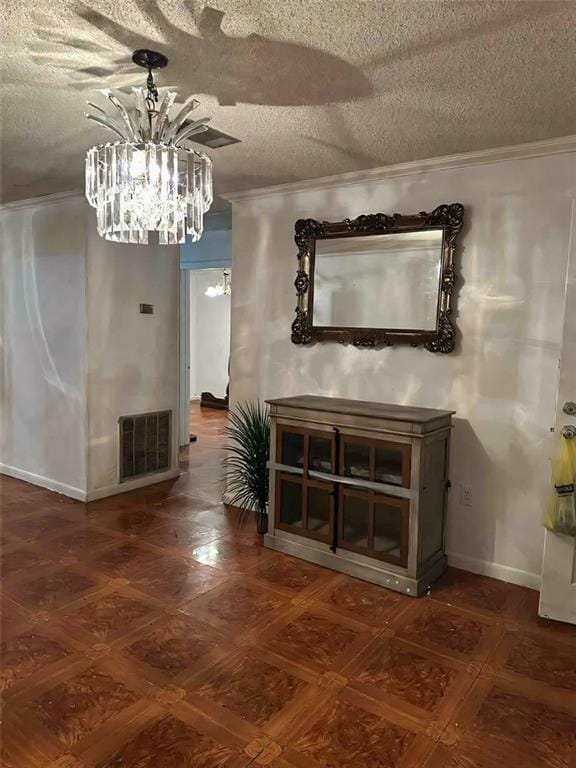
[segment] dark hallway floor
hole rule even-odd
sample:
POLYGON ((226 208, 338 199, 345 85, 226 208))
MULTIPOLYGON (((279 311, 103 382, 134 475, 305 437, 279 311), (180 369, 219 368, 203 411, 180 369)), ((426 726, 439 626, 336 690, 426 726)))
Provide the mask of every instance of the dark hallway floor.
POLYGON ((2 630, 3 766, 11 768, 205 768, 259 766, 278 768, 566 768, 576 766, 576 628, 537 619, 537 592, 451 569, 428 597, 416 600, 262 548, 252 522, 240 526, 236 513, 221 505, 224 413, 196 409, 190 426, 200 439, 182 454, 183 475, 179 479, 85 505, 7 477, 0 478, 2 513, 2 630))

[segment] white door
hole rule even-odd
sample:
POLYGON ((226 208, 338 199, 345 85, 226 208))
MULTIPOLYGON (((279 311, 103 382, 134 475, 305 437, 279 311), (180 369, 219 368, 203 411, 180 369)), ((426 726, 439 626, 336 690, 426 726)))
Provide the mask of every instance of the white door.
MULTIPOLYGON (((545 539, 539 612, 540 616, 576 624, 576 538, 546 531, 545 539)), ((576 222, 572 229, 572 241, 569 255, 563 340, 561 355, 556 430, 558 435, 567 424, 576 425, 576 415, 568 413, 571 409, 567 404, 576 401, 576 222)))
POLYGON ((190 428, 189 424, 190 412, 190 275, 189 270, 180 270, 179 324, 179 413, 178 422, 179 446, 188 446, 190 442, 190 428))

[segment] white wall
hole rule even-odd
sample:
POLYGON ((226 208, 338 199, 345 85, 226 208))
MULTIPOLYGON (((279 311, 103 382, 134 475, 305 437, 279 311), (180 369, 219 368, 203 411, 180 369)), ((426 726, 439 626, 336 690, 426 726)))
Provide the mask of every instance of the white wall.
MULTIPOLYGON (((177 246, 139 246, 110 243, 97 235, 95 214, 82 196, 56 196, 7 206, 1 210, 2 355, 0 405, 0 467, 1 471, 79 498, 91 498, 130 489, 130 484, 118 486, 119 460, 118 418, 123 415, 162 410, 173 411, 173 445, 170 475, 178 474, 177 434, 178 430, 178 308, 179 252, 177 246), (154 315, 139 314, 139 303, 154 303, 154 315)), ((137 485, 155 482, 163 476, 155 475, 133 481, 137 485)))
POLYGON ((539 521, 549 479, 548 457, 553 449, 550 427, 554 425, 568 248, 576 193, 576 153, 571 153, 462 166, 435 170, 413 170, 389 179, 369 171, 349 182, 314 183, 233 198, 233 262, 231 394, 234 401, 311 393, 457 410, 453 442, 451 477, 454 486, 450 504, 447 547, 454 564, 536 587, 540 575, 543 534, 539 521), (457 201, 466 205, 466 223, 456 261, 459 275, 455 319, 461 337, 457 351, 447 357, 408 347, 368 350, 326 343, 304 348, 291 344, 290 331, 296 300, 293 285, 296 267, 296 248, 293 241, 294 222, 301 217, 336 220, 369 212, 410 213, 457 201), (472 486, 474 504, 470 509, 459 505, 459 483, 472 486))
POLYGON ((205 296, 206 288, 219 282, 222 278, 223 269, 190 270, 190 389, 191 397, 200 397, 202 392, 209 392, 218 397, 225 397, 228 380, 228 362, 230 351, 230 296, 226 295, 214 297, 205 296))
POLYGON ((85 317, 85 228, 86 208, 82 200, 76 197, 59 196, 54 199, 39 200, 6 207, 0 214, 1 239, 0 264, 2 338, 0 410, 0 469, 27 480, 74 495, 81 495, 86 485, 86 470, 85 317))
POLYGON ((163 410, 173 410, 172 470, 177 471, 178 395, 178 331, 179 251, 177 246, 115 244, 103 239, 97 234, 95 216, 89 215, 87 231, 88 245, 87 275, 88 287, 88 370, 89 448, 88 493, 116 488, 118 481, 118 420, 120 416, 163 410), (154 304, 154 315, 140 314, 139 303, 154 304))

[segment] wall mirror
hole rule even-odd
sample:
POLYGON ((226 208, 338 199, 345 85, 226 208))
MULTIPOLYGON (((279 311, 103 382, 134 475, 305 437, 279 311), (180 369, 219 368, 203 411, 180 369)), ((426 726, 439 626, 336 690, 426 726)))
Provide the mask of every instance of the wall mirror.
POLYGON ((370 214, 338 222, 321 222, 311 219, 302 219, 296 222, 295 240, 298 246, 298 270, 295 284, 298 302, 292 329, 292 342, 306 345, 318 341, 336 341, 360 346, 375 347, 400 343, 426 346, 430 351, 447 353, 453 351, 455 342, 454 328, 450 318, 452 311, 452 294, 455 277, 453 259, 457 234, 462 227, 464 209, 460 203, 440 206, 430 213, 423 212, 413 215, 370 214))

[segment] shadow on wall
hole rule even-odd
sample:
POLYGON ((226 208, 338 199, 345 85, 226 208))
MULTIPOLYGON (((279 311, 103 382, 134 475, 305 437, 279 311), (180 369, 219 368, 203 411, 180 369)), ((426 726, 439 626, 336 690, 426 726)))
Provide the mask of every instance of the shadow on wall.
POLYGON ((43 16, 35 31, 39 39, 28 44, 37 63, 68 70, 73 88, 90 89, 105 87, 126 88, 142 84, 142 70, 131 62, 131 52, 138 48, 161 49, 170 59, 169 75, 171 88, 213 95, 222 106, 243 103, 280 106, 318 105, 359 100, 370 96, 373 91, 372 83, 356 66, 329 52, 295 43, 280 41, 254 34, 243 37, 230 37, 221 29, 225 13, 206 5, 197 18, 189 5, 187 10, 190 26, 196 27, 197 33, 191 33, 171 22, 156 2, 137 4, 144 24, 158 29, 159 39, 154 39, 120 23, 81 3, 76 10, 79 22, 77 28, 62 32, 56 28, 54 18, 43 16), (93 38, 94 30, 109 37, 111 46, 98 44, 93 38), (88 66, 73 67, 83 52, 88 66), (126 54, 118 56, 119 46, 126 54))

